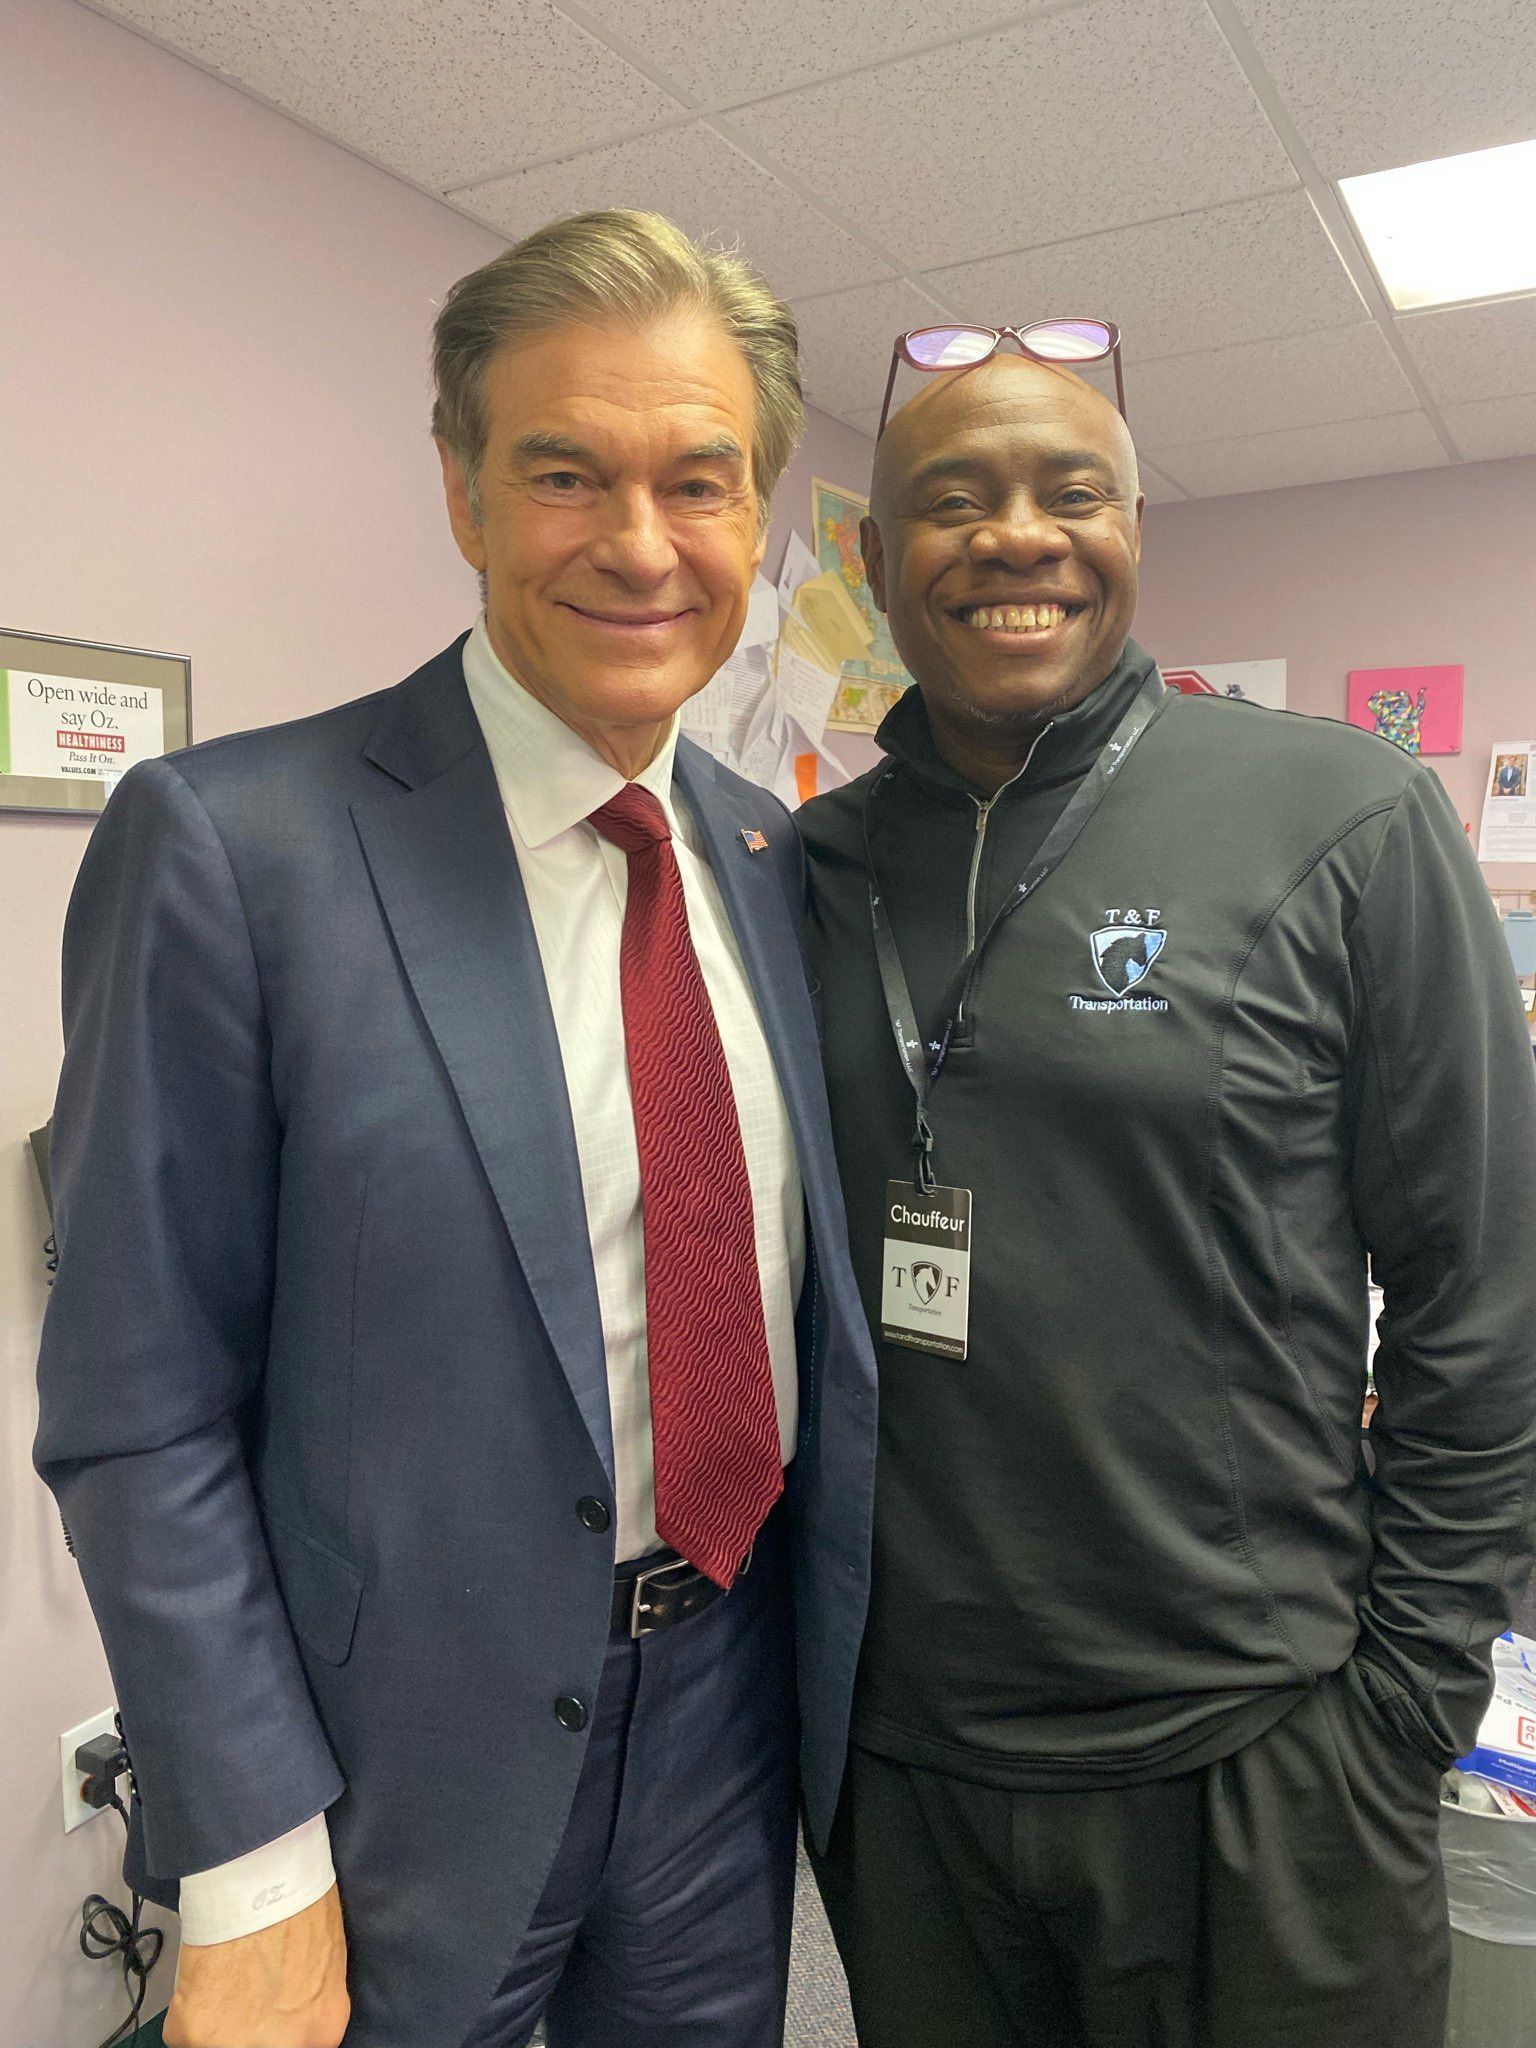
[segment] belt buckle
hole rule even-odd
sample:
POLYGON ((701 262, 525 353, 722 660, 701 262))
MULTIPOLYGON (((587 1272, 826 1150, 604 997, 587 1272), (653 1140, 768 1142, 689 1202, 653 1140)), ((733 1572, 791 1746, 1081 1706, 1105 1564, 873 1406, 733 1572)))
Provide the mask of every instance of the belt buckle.
POLYGON ((660 1624, 642 1622, 641 1616, 653 1611, 643 1597, 653 1583, 663 1580, 667 1573, 691 1574, 695 1568, 682 1558, 675 1558, 637 1573, 634 1582, 630 1609, 629 1636, 636 1640, 656 1630, 660 1624))

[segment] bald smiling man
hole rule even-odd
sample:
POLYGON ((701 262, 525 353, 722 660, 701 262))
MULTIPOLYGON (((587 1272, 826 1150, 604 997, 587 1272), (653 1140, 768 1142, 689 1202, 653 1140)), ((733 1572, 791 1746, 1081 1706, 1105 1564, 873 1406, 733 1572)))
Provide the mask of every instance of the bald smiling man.
POLYGON ((874 1587, 855 1700, 853 1757, 821 1877, 868 2048, 1437 2048, 1444 2030, 1448 1935, 1436 1840, 1438 1774, 1473 1738, 1488 1690, 1488 1650, 1528 1564, 1536 1399, 1536 1086, 1510 961, 1462 827, 1429 768, 1349 726, 1170 692, 1133 639, 1142 507, 1130 434, 1101 396, 1063 370, 1004 356, 931 378, 881 441, 863 547, 871 586, 914 682, 878 734, 888 762, 803 811, 835 1133, 859 1284, 880 1345, 874 1587), (1369 1262, 1385 1291, 1371 1479, 1360 1451, 1369 1262))

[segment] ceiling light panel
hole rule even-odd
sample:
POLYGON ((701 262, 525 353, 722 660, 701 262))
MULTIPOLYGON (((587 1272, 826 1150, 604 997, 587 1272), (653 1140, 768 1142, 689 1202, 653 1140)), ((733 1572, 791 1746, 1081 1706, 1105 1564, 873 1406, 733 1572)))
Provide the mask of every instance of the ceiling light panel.
POLYGON ((1394 309, 1406 311, 1491 299, 1536 290, 1536 141, 1526 141, 1341 180, 1339 190, 1394 309))

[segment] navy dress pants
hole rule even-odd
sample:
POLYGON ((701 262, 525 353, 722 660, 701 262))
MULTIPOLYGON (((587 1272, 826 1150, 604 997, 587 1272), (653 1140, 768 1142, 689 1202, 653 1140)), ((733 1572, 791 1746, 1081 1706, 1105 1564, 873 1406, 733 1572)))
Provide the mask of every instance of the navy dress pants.
POLYGON ((512 1968, 464 2048, 524 2048, 542 2013, 549 2048, 777 2048, 782 2043, 794 1885, 796 1732, 787 1576, 776 1529, 731 1592, 701 1614, 637 1641, 617 1633, 611 1638, 571 1816, 539 1906, 512 1968))

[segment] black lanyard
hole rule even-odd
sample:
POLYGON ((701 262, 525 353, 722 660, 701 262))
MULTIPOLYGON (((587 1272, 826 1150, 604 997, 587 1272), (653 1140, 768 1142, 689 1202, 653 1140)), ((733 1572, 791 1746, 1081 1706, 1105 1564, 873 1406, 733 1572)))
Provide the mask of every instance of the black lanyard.
POLYGON ((959 1020, 969 998, 985 952, 1007 918, 1023 904, 1059 866, 1098 807, 1140 738, 1157 716, 1168 690, 1154 667, 1018 883, 951 980, 942 1005, 940 1034, 925 1049, 917 1025, 915 1008, 879 888, 870 835, 870 817, 874 798, 896 772, 891 762, 866 792, 863 817, 871 922, 885 1001, 898 1053, 916 1100, 915 1183, 920 1192, 931 1192, 936 1185, 932 1164, 933 1137, 926 1106, 943 1070, 959 1020))

